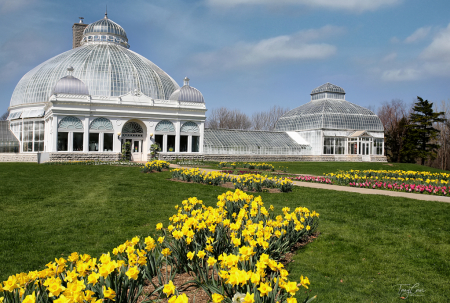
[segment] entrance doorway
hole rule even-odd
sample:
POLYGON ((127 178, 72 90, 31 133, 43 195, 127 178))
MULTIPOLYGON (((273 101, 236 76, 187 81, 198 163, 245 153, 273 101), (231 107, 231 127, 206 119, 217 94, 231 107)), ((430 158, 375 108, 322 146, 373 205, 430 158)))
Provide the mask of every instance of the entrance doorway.
POLYGON ((131 161, 142 161, 142 155, 143 155, 142 151, 142 147, 143 143, 142 140, 137 140, 133 139, 132 142, 131 147, 132 145, 131 154, 131 161))
POLYGON ((133 161, 145 161, 145 158, 143 154, 144 150, 143 146, 145 136, 144 135, 144 129, 142 125, 138 122, 134 121, 129 121, 123 125, 121 137, 122 137, 122 153, 125 149, 126 159, 133 161))

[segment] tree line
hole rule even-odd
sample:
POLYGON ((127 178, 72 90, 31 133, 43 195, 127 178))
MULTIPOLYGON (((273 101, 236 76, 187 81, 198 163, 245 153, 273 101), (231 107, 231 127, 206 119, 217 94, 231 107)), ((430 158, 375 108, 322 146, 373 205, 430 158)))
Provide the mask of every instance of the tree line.
POLYGON ((377 114, 384 126, 385 140, 385 153, 389 162, 417 163, 443 169, 447 169, 449 165, 448 160, 450 125, 448 118, 450 117, 450 108, 447 103, 443 102, 440 106, 436 106, 427 100, 417 97, 417 101, 410 106, 406 105, 402 100, 395 99, 390 102, 385 102, 378 110, 377 114))
POLYGON ((251 117, 237 109, 230 110, 224 107, 213 109, 209 112, 206 121, 206 127, 214 129, 229 129, 252 130, 260 130, 271 131, 275 128, 275 124, 282 115, 289 111, 289 108, 285 108, 275 105, 267 111, 254 112, 251 117))

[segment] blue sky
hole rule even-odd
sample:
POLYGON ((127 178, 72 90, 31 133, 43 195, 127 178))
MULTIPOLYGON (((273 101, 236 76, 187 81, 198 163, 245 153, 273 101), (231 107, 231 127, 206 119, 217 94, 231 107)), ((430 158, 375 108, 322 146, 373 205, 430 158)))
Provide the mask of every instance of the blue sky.
POLYGON ((71 48, 72 44, 72 25, 82 16, 87 24, 102 19, 107 4, 109 18, 119 24, 126 30, 132 50, 144 56, 162 68, 181 85, 185 75, 191 79, 190 84, 202 92, 208 109, 224 106, 231 109, 238 108, 250 115, 254 112, 267 110, 275 104, 292 109, 309 101, 311 89, 328 82, 344 87, 347 101, 376 110, 383 102, 401 98, 409 105, 418 95, 435 103, 450 99, 450 1, 396 0, 202 0, 198 1, 176 0, 100 1, 0 0, 0 112, 6 112, 16 84, 24 74, 40 63, 71 48))

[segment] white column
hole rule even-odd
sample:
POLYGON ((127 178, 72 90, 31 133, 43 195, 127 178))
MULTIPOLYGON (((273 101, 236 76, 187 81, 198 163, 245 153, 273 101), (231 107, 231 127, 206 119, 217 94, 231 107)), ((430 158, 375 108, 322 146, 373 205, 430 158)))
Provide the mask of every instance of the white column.
POLYGON ((360 144, 360 139, 358 136, 357 141, 357 149, 356 154, 358 154, 359 156, 360 152, 359 146, 360 144))
POLYGON ((166 141, 168 141, 167 134, 164 134, 163 137, 163 141, 162 152, 165 152, 163 153, 167 152, 167 146, 168 142, 166 141))
POLYGON ((200 132, 199 136, 200 134, 199 143, 199 152, 202 153, 204 152, 204 147, 203 149, 204 141, 204 122, 203 122, 201 123, 200 124, 200 132))
POLYGON ((85 117, 84 122, 84 127, 83 144, 83 152, 87 153, 89 150, 89 117, 85 117))
POLYGON ((188 147, 187 152, 190 153, 192 152, 192 135, 188 135, 188 147))
POLYGON ((52 129, 52 147, 51 145, 52 152, 57 152, 58 146, 57 146, 58 128, 58 116, 54 115, 53 114, 52 129))
POLYGON ((176 135, 175 142, 175 153, 179 153, 180 151, 180 121, 178 121, 174 123, 175 129, 175 137, 176 135))

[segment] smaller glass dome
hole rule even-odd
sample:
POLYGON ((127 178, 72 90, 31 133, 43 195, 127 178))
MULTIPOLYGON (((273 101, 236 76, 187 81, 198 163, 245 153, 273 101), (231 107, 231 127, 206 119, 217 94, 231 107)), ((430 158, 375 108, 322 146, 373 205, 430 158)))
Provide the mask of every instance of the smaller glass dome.
POLYGON ((204 103, 204 99, 202 93, 198 90, 195 88, 190 86, 189 83, 189 78, 185 77, 184 82, 184 86, 174 91, 171 95, 169 99, 169 100, 182 101, 193 102, 204 103))
POLYGON ((106 13, 104 18, 88 25, 85 29, 83 33, 83 37, 80 44, 83 45, 90 42, 104 42, 115 43, 128 48, 130 47, 128 43, 127 35, 124 29, 120 25, 109 19, 108 18, 106 13))
POLYGON ((344 89, 336 85, 335 85, 328 82, 312 90, 311 95, 323 92, 330 92, 341 93, 345 94, 345 93, 344 89))
MULTIPOLYGON (((89 95, 88 87, 80 80, 79 79, 72 76, 71 74, 60 79, 56 84, 53 90, 53 94, 64 94, 85 95, 89 95)), ((69 72, 73 72, 73 68, 69 66, 68 70, 69 72)))
POLYGON ((344 100, 345 92, 341 87, 327 83, 313 90, 311 94, 312 100, 284 114, 277 122, 275 126, 275 131, 298 131, 326 129, 333 130, 353 130, 380 131, 384 130, 383 125, 379 117, 369 110, 360 106, 344 100))

